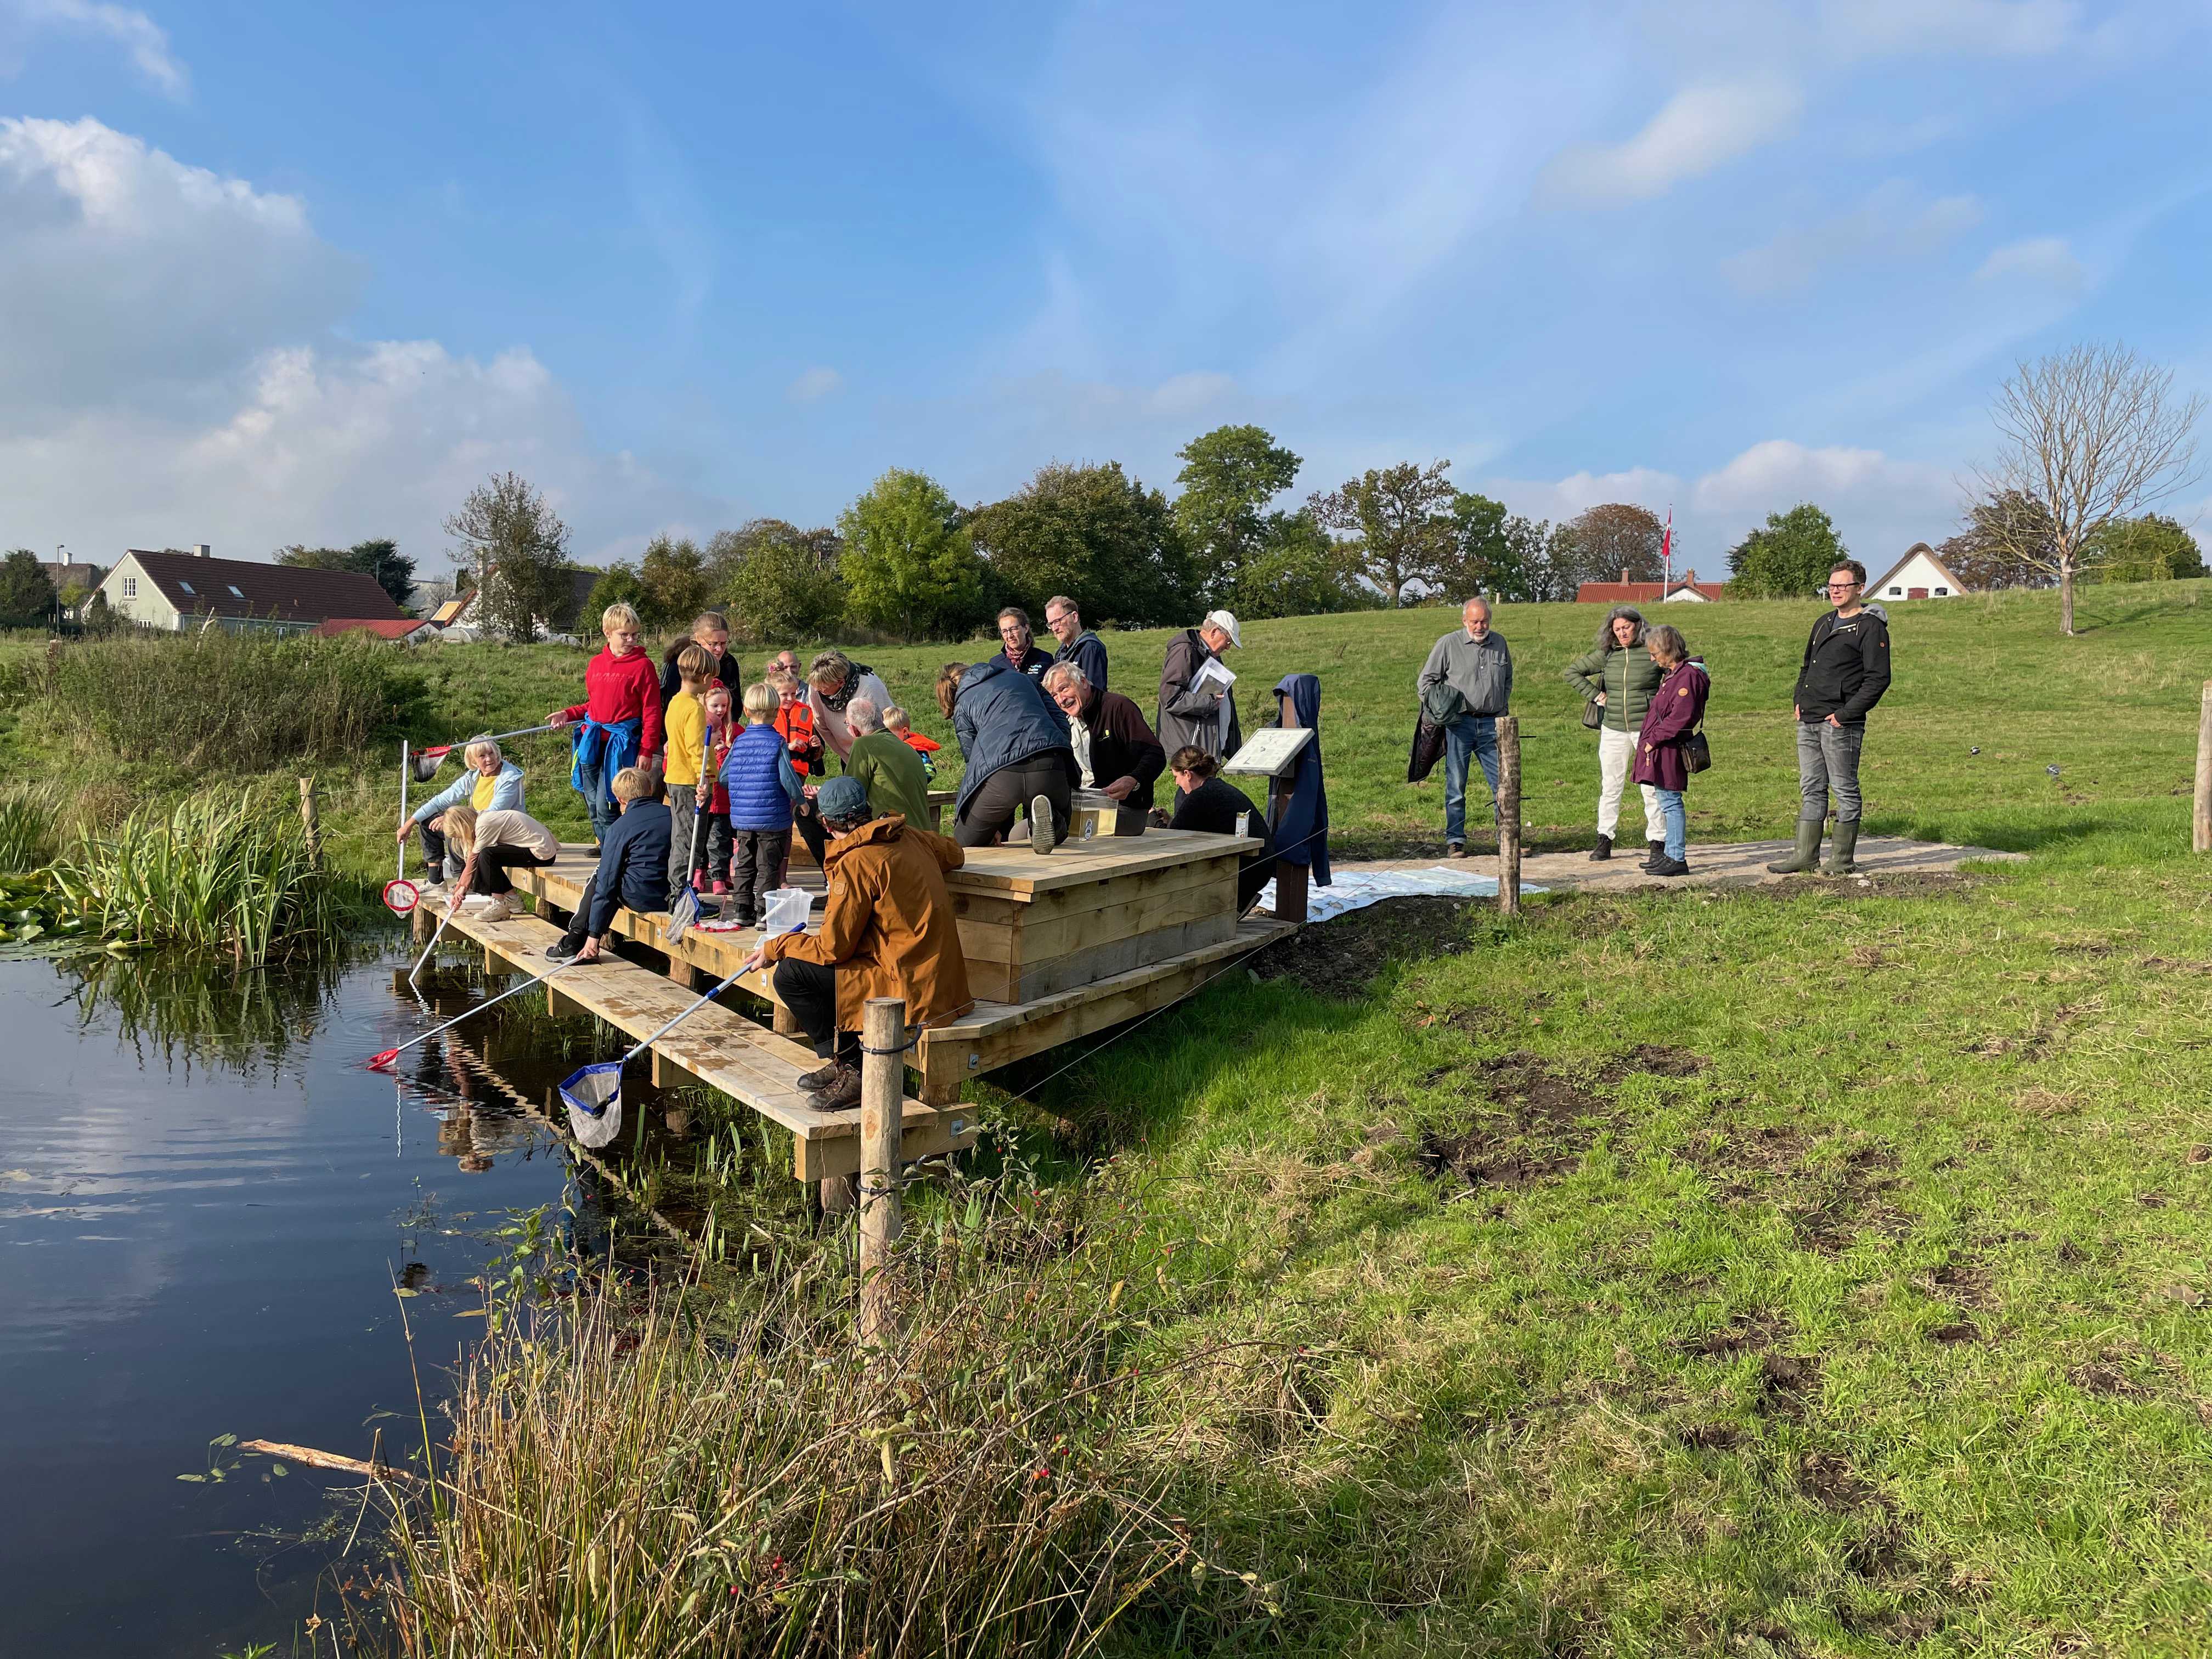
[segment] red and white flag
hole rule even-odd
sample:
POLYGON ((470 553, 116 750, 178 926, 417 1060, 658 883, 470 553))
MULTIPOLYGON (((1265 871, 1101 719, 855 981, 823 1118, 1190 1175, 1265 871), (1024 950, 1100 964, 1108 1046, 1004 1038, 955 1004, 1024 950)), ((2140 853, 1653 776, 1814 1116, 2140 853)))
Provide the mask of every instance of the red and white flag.
POLYGON ((1662 566, 1663 571, 1662 598, 1666 589, 1671 588, 1671 545, 1672 533, 1671 527, 1672 510, 1670 503, 1662 538, 1662 566))

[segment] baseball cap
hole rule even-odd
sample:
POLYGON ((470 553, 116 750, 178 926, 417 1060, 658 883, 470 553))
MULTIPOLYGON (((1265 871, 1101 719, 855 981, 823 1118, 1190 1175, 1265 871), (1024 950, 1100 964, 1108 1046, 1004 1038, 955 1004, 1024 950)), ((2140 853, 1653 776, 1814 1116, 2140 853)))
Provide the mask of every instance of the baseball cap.
POLYGON ((1241 648, 1241 636, 1238 624, 1235 616, 1224 610, 1215 610, 1208 613, 1202 621, 1201 627, 1216 628, 1227 634, 1232 647, 1241 648))
POLYGON ((862 815, 868 811, 869 802, 866 789, 858 779, 849 775, 838 775, 821 786, 816 802, 817 810, 824 819, 844 820, 862 815))

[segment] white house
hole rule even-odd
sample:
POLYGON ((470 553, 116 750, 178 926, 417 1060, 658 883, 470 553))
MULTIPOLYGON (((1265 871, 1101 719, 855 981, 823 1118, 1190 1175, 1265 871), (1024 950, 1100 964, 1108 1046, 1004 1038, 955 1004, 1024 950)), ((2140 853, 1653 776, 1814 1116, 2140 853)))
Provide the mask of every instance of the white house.
POLYGON ((382 621, 402 620, 404 615, 375 580, 359 573, 214 558, 207 544, 198 544, 193 551, 129 550, 97 589, 113 614, 147 628, 170 632, 212 626, 228 631, 309 632, 332 617, 382 621))
POLYGON ((1963 596, 1968 590, 1946 567, 1929 544, 1917 542, 1887 574, 1869 584, 1863 597, 1871 603, 1963 596))

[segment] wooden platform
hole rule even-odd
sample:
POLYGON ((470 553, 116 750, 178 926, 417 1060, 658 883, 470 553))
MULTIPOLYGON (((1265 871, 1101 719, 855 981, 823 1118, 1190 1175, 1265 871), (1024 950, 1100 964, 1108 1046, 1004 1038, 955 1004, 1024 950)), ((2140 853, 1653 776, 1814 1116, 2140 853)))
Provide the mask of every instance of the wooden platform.
MULTIPOLYGON (((969 1079, 1181 1000, 1237 957, 1292 931, 1292 925, 1266 919, 1239 922, 1234 896, 1238 856, 1258 843, 1227 836, 1153 830, 1141 837, 1104 837, 1038 855, 1022 847, 970 849, 968 865, 948 876, 977 1008, 960 1021, 923 1032, 915 1059, 922 1103, 940 1108, 957 1102, 969 1079)), ((666 915, 617 910, 612 931, 666 957, 671 975, 683 984, 718 980, 734 971, 758 942, 752 930, 708 933, 693 928, 677 946, 665 939, 666 915)), ((557 913, 572 914, 595 863, 586 847, 565 845, 553 866, 512 872, 518 887, 557 913)), ((777 1002, 765 971, 740 982, 743 989, 773 1006, 777 1002)))
MULTIPOLYGON (((859 1110, 824 1113, 811 1108, 799 1093, 795 1079, 820 1064, 810 1048, 717 1003, 701 1009, 651 1048, 652 1073, 656 1085, 694 1083, 722 1091, 790 1131, 794 1137, 794 1176, 807 1181, 855 1174, 860 1166, 859 1110)), ((595 963, 569 967, 544 988, 555 1012, 587 1012, 641 1041, 683 1009, 696 994, 661 975, 610 955, 595 963)), ((550 922, 526 915, 493 923, 476 920, 465 912, 453 918, 447 933, 467 936, 485 949, 487 970, 542 978, 557 966, 543 953, 561 934, 550 922)), ((903 1112, 905 1155, 912 1160, 972 1146, 976 1130, 967 1115, 908 1099, 903 1112)), ((444 901, 433 899, 421 908, 442 915, 444 901)))

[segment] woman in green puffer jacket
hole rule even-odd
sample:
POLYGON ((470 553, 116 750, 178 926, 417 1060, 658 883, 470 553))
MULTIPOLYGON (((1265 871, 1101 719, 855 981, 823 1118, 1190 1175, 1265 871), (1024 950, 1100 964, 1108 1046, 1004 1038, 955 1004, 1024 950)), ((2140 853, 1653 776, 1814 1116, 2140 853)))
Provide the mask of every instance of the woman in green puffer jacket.
MULTIPOLYGON (((1599 729, 1601 780, 1597 842, 1589 858, 1602 862, 1612 856, 1624 787, 1637 750, 1637 735, 1652 695, 1662 678, 1658 665, 1644 648, 1644 619, 1635 607, 1623 605, 1611 608, 1598 634, 1594 649, 1572 661, 1565 674, 1587 700, 1600 706, 1602 722, 1599 729)), ((1660 851, 1658 807, 1652 787, 1642 786, 1646 838, 1656 858, 1660 851)))

